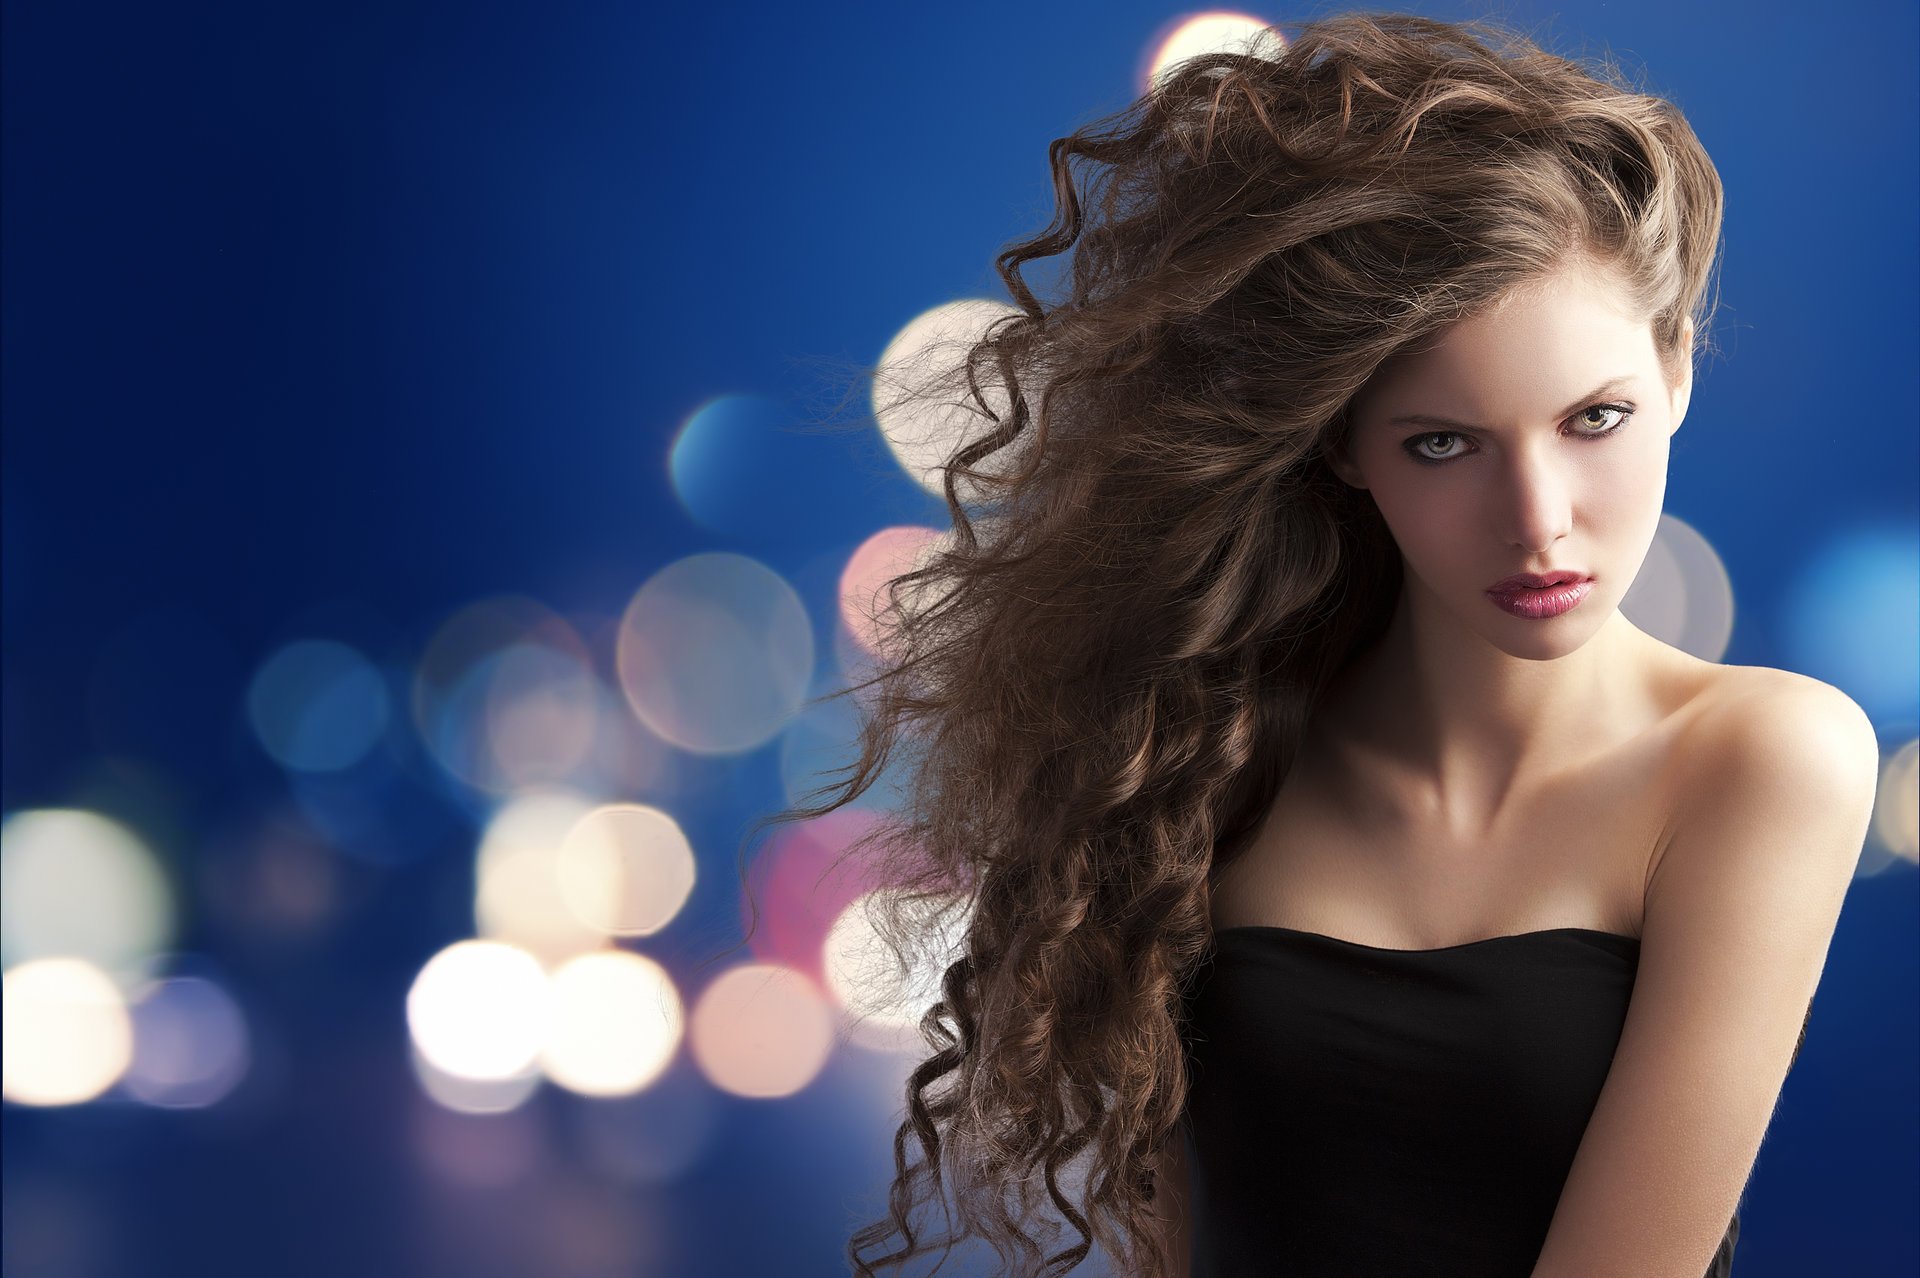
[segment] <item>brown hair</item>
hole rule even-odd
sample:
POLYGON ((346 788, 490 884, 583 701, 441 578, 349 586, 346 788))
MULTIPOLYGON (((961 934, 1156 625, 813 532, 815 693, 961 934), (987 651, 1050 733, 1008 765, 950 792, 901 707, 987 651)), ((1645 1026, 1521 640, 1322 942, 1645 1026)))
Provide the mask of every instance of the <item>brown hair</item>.
POLYGON ((1048 228, 1003 250, 996 266, 1018 308, 968 348, 950 383, 987 425, 955 447, 944 468, 952 541, 887 587, 885 660, 846 693, 862 693, 861 753, 831 803, 787 809, 756 824, 816 818, 855 799, 899 756, 907 777, 897 809, 844 852, 896 890, 874 896, 871 921, 906 966, 928 953, 945 917, 964 919, 960 951, 936 955, 942 994, 919 1024, 931 1052, 910 1076, 886 1218, 853 1233, 847 1252, 860 1275, 978 1236, 1018 1275, 1070 1271, 1099 1243, 1121 1272, 1160 1276, 1170 1261, 1153 1215, 1150 1158, 1177 1136, 1186 1084, 1182 994, 1211 944, 1210 888, 1266 815, 1326 681, 1387 624, 1401 584, 1400 556, 1368 493, 1338 481, 1323 458, 1343 441, 1348 406, 1388 358, 1569 265, 1603 263, 1652 331, 1671 381, 1685 368, 1684 318, 1706 343, 1723 189, 1708 154, 1673 104, 1635 90, 1609 60, 1590 70, 1492 24, 1346 12, 1296 26, 1280 57, 1214 52, 1181 63, 1130 106, 1051 143, 1055 214, 1048 228), (921 1202, 947 1193, 961 1216, 958 1232, 923 1240, 910 1219, 921 1202), (1058 301, 1035 297, 1021 265, 1070 252, 1058 301), (1049 1253, 1060 1227, 1036 1218, 1041 1193, 1079 1238, 1049 1253), (897 1233, 903 1245, 871 1260, 861 1255, 897 1233))

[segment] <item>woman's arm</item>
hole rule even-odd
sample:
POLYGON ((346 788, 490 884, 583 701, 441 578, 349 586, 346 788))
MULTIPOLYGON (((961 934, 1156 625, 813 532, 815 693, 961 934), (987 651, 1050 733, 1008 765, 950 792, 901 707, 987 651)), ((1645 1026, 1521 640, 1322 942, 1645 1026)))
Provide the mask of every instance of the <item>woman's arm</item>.
POLYGON ((1706 1271, 1749 1179, 1813 998, 1871 817, 1878 772, 1878 743, 1869 719, 1849 698, 1827 684, 1784 672, 1703 720, 1682 766, 1692 774, 1649 877, 1639 967, 1621 1038, 1538 1258, 1533 1278, 1697 1278, 1706 1271))

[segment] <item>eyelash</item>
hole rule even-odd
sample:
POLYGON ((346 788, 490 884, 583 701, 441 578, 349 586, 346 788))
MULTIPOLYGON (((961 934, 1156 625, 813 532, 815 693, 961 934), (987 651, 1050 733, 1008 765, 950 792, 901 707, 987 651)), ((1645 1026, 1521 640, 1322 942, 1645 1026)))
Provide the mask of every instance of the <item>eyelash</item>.
MULTIPOLYGON (((1612 403, 1596 403, 1581 410, 1575 417, 1579 417, 1598 409, 1622 413, 1621 420, 1611 428, 1599 432, 1575 431, 1576 436, 1589 441, 1609 438, 1621 431, 1636 410, 1632 405, 1612 403)), ((1418 445, 1423 441, 1436 438, 1461 438, 1465 432, 1453 431, 1437 431, 1414 436, 1405 441, 1403 447, 1410 457, 1423 465, 1436 466, 1444 465, 1456 460, 1458 455, 1441 458, 1427 456, 1418 451, 1418 445)))

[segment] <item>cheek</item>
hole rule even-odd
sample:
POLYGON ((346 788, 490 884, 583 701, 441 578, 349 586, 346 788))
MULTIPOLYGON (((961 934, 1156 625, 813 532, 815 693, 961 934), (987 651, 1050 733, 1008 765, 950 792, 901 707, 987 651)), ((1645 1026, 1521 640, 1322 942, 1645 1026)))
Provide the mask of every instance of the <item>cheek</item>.
POLYGON ((1667 475, 1667 452, 1663 436, 1659 446, 1630 450, 1623 449, 1608 460, 1608 464, 1594 467, 1588 476, 1587 505, 1595 520, 1612 529, 1635 529, 1656 524, 1663 506, 1667 475))
POLYGON ((1370 489, 1381 514, 1409 563, 1442 567, 1459 549, 1475 544, 1467 532, 1474 513, 1474 502, 1460 488, 1417 473, 1409 476, 1402 472, 1385 481, 1376 481, 1370 489))

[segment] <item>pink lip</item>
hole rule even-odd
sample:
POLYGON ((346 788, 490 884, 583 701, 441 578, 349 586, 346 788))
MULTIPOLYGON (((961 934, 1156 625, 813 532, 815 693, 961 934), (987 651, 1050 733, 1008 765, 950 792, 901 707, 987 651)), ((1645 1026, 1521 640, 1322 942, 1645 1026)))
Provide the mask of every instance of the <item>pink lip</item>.
POLYGON ((1529 619, 1543 619, 1558 616, 1578 606, 1591 591, 1592 579, 1576 577, 1570 580, 1537 588, 1523 585, 1507 589, 1495 588, 1487 592, 1494 603, 1513 615, 1529 619))
POLYGON ((1540 588, 1571 581, 1590 579, 1589 575, 1580 570, 1560 569, 1543 574, 1529 573, 1520 573, 1501 579, 1488 588, 1492 592, 1502 593, 1521 587, 1540 588))

